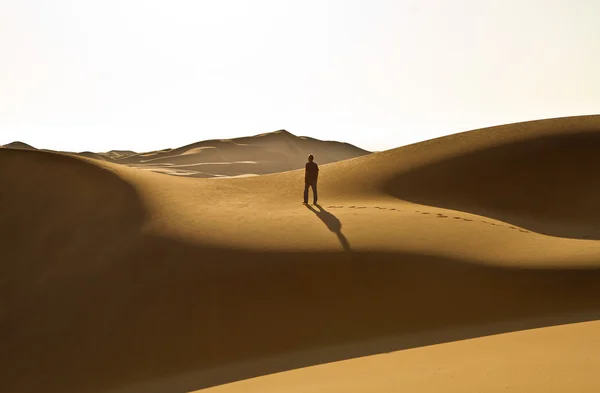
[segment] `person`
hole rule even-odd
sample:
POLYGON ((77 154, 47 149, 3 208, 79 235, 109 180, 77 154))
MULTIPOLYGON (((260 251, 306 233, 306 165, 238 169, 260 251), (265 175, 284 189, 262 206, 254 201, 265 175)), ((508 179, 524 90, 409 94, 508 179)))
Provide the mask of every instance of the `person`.
POLYGON ((308 161, 305 166, 305 180, 304 199, 303 203, 308 205, 308 199, 309 187, 312 188, 313 194, 313 204, 317 205, 317 183, 319 171, 319 167, 314 161, 314 157, 311 153, 308 157, 308 161))

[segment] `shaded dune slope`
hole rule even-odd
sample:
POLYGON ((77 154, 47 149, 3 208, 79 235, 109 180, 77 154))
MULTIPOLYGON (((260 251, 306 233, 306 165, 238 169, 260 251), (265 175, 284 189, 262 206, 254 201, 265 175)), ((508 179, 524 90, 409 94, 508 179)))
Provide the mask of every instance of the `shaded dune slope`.
POLYGON ((323 185, 327 191, 345 192, 350 195, 387 195, 410 202, 471 213, 493 218, 548 235, 571 238, 600 239, 600 210, 596 207, 600 196, 600 184, 594 180, 600 171, 600 116, 582 116, 533 121, 500 126, 465 132, 334 164, 347 174, 344 181, 323 185))
POLYGON ((25 150, 36 150, 36 148, 23 142, 17 141, 15 141, 2 146, 4 148, 16 149, 25 150))
MULTIPOLYGON (((550 235, 565 237, 600 239, 600 211, 597 207, 600 196, 600 185, 593 174, 600 173, 600 119, 596 117, 572 126, 563 126, 571 132, 563 134, 554 134, 550 131, 557 126, 556 122, 549 122, 522 124, 518 140, 500 143, 457 156, 445 158, 397 175, 388 185, 388 192, 401 199, 468 212, 495 218, 550 235)), ((486 134, 510 132, 515 126, 508 126, 478 131, 486 134)), ((476 134, 465 136, 476 138, 476 134)))
MULTIPOLYGON (((58 152, 60 153, 122 164, 158 173, 193 178, 210 178, 231 177, 247 175, 257 175, 287 171, 302 168, 308 154, 315 154, 319 163, 324 164, 369 154, 369 152, 347 143, 317 140, 313 138, 296 136, 285 130, 239 138, 201 141, 177 148, 141 153, 128 150, 114 150, 98 153, 87 151, 77 153, 69 152, 58 152)), ((37 150, 23 142, 14 142, 3 146, 4 148, 28 150, 37 150)))
MULTIPOLYGON (((193 214, 211 195, 224 205, 256 200, 256 210, 267 210, 271 201, 298 206, 289 189, 301 179, 301 171, 250 178, 218 181, 179 179, 87 159, 42 152, 1 149, 0 168, 20 168, 0 171, 0 233, 2 253, 0 291, 0 368, 4 371, 0 391, 101 392, 118 388, 139 391, 185 391, 264 374, 346 358, 513 330, 597 318, 564 314, 597 309, 600 305, 599 264, 586 269, 574 268, 570 259, 553 268, 502 267, 467 258, 452 258, 409 250, 340 252, 298 248, 283 251, 227 248, 208 237, 186 238, 155 223, 163 219, 178 222, 178 217, 166 217, 163 208, 180 209, 169 195, 186 195, 187 199, 201 198, 191 211, 181 207, 182 216, 193 214), (423 332, 432 334, 408 341, 400 338, 423 332), (385 345, 366 345, 365 340, 386 339, 385 345), (447 331, 469 326, 480 328, 451 333, 447 331), (346 350, 328 350, 333 345, 343 345, 346 350), (528 318, 527 324, 505 324, 528 318), (316 350, 302 356, 293 355, 305 350, 316 350), (287 356, 275 362, 264 359, 287 356), (541 317, 554 317, 551 323, 541 317)), ((334 201, 389 201, 404 195, 406 184, 418 185, 411 174, 443 158, 472 154, 456 147, 461 139, 484 133, 475 133, 443 139, 327 165, 323 169, 323 190, 334 201)), ((379 215, 365 215, 364 226, 378 226, 379 215)), ((200 225, 211 228, 210 215, 197 213, 200 225)), ((301 226, 292 228, 299 243, 307 230, 301 226)), ((269 212, 253 217, 258 230, 269 212)), ((426 174, 428 181, 442 175, 441 169, 426 174)), ((561 216, 569 226, 580 216, 561 216)), ((466 144, 473 149, 484 149, 488 142, 481 140, 481 145, 466 144)), ((415 192, 405 199, 431 198, 415 192)), ((390 232, 388 242, 394 242, 396 233, 390 232)), ((463 198, 456 190, 453 198, 463 198)))
POLYGON ((307 155, 313 153, 318 159, 319 163, 323 164, 368 154, 369 152, 349 144, 296 136, 284 130, 254 136, 230 139, 202 141, 171 150, 149 154, 143 154, 131 155, 118 160, 120 162, 139 167, 167 173, 171 170, 180 170, 178 174, 198 178, 221 176, 236 176, 246 174, 262 174, 286 171, 303 167, 307 155))
POLYGON ((88 158, 104 161, 113 161, 113 159, 111 156, 102 154, 100 153, 96 153, 88 151, 83 151, 85 152, 76 153, 72 153, 73 155, 88 158))

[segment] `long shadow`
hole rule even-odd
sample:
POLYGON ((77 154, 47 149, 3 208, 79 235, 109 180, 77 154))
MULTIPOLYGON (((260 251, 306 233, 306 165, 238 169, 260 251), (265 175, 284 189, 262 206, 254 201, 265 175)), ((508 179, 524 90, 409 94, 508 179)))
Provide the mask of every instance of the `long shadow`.
POLYGON ((535 232, 558 237, 600 240, 600 210, 597 205, 600 198, 600 182, 595 180, 600 170, 600 131, 582 129, 567 135, 552 135, 515 142, 445 159, 398 174, 386 184, 386 192, 400 199, 422 204, 482 215, 510 223, 535 232))
MULTIPOLYGON (((136 189, 113 173, 70 161, 76 158, 41 159, 38 153, 27 156, 0 151, 0 168, 19 167, 28 177, 0 170, 0 245, 2 252, 0 264, 0 392, 105 392, 120 388, 127 392, 184 392, 261 375, 333 361, 485 335, 600 318, 600 273, 599 269, 530 269, 487 266, 478 262, 405 252, 264 252, 216 248, 146 231, 144 224, 150 215, 136 189)), ((341 226, 319 209, 323 221, 341 234, 341 226)))
POLYGON ((317 204, 314 206, 317 206, 319 210, 314 209, 311 205, 307 204, 305 206, 315 214, 327 227, 331 232, 335 233, 343 249, 348 252, 352 251, 349 243, 347 239, 341 230, 342 226, 341 222, 336 216, 329 212, 324 209, 321 205, 317 204))

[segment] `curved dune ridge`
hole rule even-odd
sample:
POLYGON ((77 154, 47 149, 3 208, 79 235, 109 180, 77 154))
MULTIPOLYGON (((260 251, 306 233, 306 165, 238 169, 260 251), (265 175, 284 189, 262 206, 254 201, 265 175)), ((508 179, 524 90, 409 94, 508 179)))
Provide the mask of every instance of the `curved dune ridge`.
POLYGON ((3 148, 15 149, 26 150, 37 150, 34 147, 23 142, 17 141, 8 144, 0 146, 3 148))
POLYGON ((303 170, 253 177, 216 180, 166 176, 105 161, 34 150, 0 149, 0 242, 2 259, 0 265, 0 392, 182 392, 218 386, 215 391, 384 391, 395 386, 426 392, 448 387, 460 392, 468 388, 566 391, 576 378, 578 391, 597 391, 595 344, 600 340, 596 321, 600 304, 600 254, 592 204, 598 188, 584 180, 593 178, 600 161, 591 152, 599 148, 600 117, 590 116, 521 123, 468 132, 321 166, 319 206, 301 206, 303 170), (515 363, 528 368, 514 373, 515 363))

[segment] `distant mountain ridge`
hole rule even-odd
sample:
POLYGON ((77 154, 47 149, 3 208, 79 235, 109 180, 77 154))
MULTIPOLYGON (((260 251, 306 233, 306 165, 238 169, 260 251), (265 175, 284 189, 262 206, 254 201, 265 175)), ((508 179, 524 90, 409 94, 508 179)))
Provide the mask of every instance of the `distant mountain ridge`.
MULTIPOLYGON (((146 170, 173 175, 201 178, 257 175, 280 172, 302 168, 309 153, 313 154, 319 165, 362 156, 371 152, 347 143, 334 141, 325 141, 308 137, 297 136, 286 130, 282 129, 277 131, 230 139, 216 139, 197 142, 173 149, 166 149, 142 153, 126 150, 114 150, 99 153, 93 152, 67 153, 88 158, 118 163, 146 170)), ((22 142, 14 142, 3 147, 11 148, 36 149, 22 142)))

